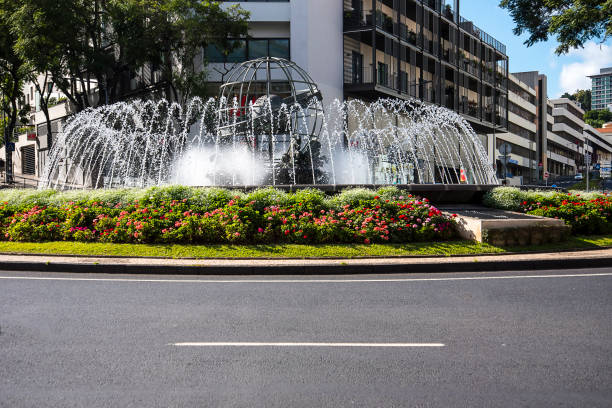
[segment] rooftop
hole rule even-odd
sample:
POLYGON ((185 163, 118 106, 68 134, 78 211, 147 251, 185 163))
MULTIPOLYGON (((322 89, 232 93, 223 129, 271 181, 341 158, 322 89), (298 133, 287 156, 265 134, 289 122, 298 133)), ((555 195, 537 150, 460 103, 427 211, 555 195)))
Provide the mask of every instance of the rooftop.
POLYGON ((599 74, 597 74, 586 76, 590 78, 591 78, 603 76, 608 76, 612 75, 612 67, 608 67, 606 68, 601 68, 599 74))

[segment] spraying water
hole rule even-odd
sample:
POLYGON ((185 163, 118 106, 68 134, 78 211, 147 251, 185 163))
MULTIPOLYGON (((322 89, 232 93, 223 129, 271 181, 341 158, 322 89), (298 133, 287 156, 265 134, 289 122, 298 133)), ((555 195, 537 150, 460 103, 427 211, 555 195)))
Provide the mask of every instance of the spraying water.
POLYGON ((44 171, 42 188, 93 188, 142 187, 175 183, 191 185, 216 186, 319 184, 498 184, 497 179, 478 136, 464 119, 454 111, 413 100, 405 101, 386 99, 371 103, 359 100, 335 101, 323 111, 319 97, 288 104, 273 98, 262 98, 249 102, 221 97, 205 101, 194 98, 185 109, 164 100, 126 102, 84 111, 70 118, 55 141, 44 171), (316 131, 312 131, 314 121, 317 125, 316 131))

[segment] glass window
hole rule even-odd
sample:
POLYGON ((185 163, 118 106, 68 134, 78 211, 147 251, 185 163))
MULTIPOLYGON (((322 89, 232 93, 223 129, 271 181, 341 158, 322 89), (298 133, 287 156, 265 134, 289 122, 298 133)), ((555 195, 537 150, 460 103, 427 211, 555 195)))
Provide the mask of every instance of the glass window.
POLYGON ((289 40, 285 39, 270 39, 269 42, 269 52, 271 57, 277 57, 282 58, 289 59, 290 55, 289 40))
POLYGON ((249 59, 254 59, 268 56, 268 40, 250 40, 248 50, 249 55, 249 59))
POLYGON ((242 40, 236 42, 240 43, 239 44, 233 51, 228 54, 227 58, 227 62, 235 63, 244 62, 246 59, 247 48, 246 45, 246 41, 242 40))
POLYGON ((224 56, 220 49, 216 46, 216 45, 212 44, 207 46, 205 51, 206 59, 209 63, 225 62, 224 61, 224 56))

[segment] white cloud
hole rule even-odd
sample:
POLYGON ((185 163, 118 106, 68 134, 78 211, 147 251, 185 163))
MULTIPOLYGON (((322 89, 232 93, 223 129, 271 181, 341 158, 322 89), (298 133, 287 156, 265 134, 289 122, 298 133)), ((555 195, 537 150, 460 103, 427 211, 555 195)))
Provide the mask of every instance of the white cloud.
POLYGON ((567 64, 563 64, 561 71, 559 82, 560 86, 560 94, 567 92, 572 93, 580 89, 591 89, 591 79, 586 76, 599 73, 600 68, 612 66, 612 47, 605 44, 598 44, 592 41, 585 44, 585 47, 581 49, 573 49, 567 55, 579 61, 567 64))

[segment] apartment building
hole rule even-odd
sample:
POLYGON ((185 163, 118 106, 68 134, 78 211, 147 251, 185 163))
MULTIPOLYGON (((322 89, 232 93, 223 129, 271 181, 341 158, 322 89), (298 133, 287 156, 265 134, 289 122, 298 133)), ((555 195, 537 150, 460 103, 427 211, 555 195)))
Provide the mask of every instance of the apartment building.
POLYGON ((587 124, 586 124, 584 129, 585 143, 585 151, 589 153, 591 157, 589 161, 592 170, 594 165, 608 163, 612 162, 612 136, 609 136, 599 130, 587 124))
MULTIPOLYGON (((612 153, 612 141, 598 130, 584 123, 583 119, 584 111, 576 102, 565 98, 557 99, 548 99, 547 90, 547 77, 536 71, 513 73, 510 77, 510 98, 513 98, 512 91, 516 87, 512 83, 514 78, 531 89, 530 94, 535 94, 535 156, 537 163, 537 168, 533 170, 534 176, 531 180, 542 181, 544 172, 548 172, 552 180, 561 177, 568 177, 587 170, 585 166, 585 153, 591 154, 590 163, 594 165, 601 162, 612 153)), ((508 128, 515 130, 517 118, 510 114, 508 128)), ((522 182, 526 184, 524 177, 522 182)))
POLYGON ((537 131, 537 109, 536 105, 537 95, 535 90, 511 73, 508 78, 508 117, 507 132, 495 134, 495 158, 498 178, 505 179, 507 184, 518 185, 534 183, 537 178, 537 166, 538 162, 536 137, 537 131), (511 148, 511 152, 507 166, 507 174, 504 174, 504 168, 499 159, 501 153, 499 149, 502 144, 508 144, 511 148))
POLYGON ((566 98, 554 99, 549 102, 553 105, 552 114, 554 120, 551 133, 547 135, 548 147, 548 172, 554 175, 565 176, 573 175, 582 170, 582 166, 584 166, 584 145, 585 139, 584 132, 585 124, 583 120, 584 111, 576 102, 566 98))
POLYGON ((612 105, 612 67, 600 69, 600 74, 588 76, 592 79, 591 100, 591 109, 594 110, 610 109, 612 105))

